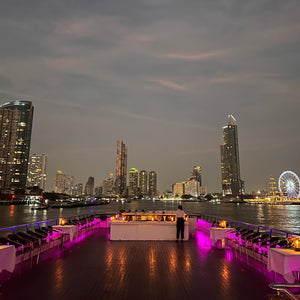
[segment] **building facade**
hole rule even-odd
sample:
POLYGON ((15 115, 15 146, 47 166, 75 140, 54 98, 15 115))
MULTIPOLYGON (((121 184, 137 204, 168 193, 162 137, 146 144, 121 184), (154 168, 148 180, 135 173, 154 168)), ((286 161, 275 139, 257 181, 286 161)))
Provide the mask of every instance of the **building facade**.
POLYGON ((129 172, 129 181, 128 192, 129 196, 138 196, 138 169, 134 168, 131 168, 129 172))
POLYGON ((277 185, 277 181, 275 181, 275 179, 272 175, 270 178, 269 176, 268 187, 268 195, 272 196, 276 196, 278 192, 277 185))
POLYGON ((114 196, 115 195, 114 188, 114 174, 112 173, 110 173, 110 177, 107 179, 102 181, 101 186, 102 184, 102 195, 108 197, 114 196))
POLYGON ((43 154, 39 155, 40 154, 32 154, 29 159, 28 170, 27 183, 27 187, 29 187, 38 186, 40 189, 45 190, 46 184, 46 180, 47 160, 47 155, 43 154))
POLYGON ((26 189, 28 166, 31 138, 32 126, 34 107, 30 101, 11 101, 13 102, 6 103, 0 106, 0 190, 5 193, 20 189, 26 189))
POLYGON ((185 194, 190 195, 194 197, 198 197, 200 194, 200 182, 198 181, 194 178, 190 179, 185 183, 185 194))
POLYGON ((73 176, 67 174, 63 174, 61 170, 58 170, 54 177, 53 182, 52 191, 56 193, 62 193, 70 195, 72 194, 73 184, 73 176))
POLYGON ((181 197, 184 193, 185 195, 185 182, 179 182, 172 185, 172 192, 174 197, 181 197))
POLYGON ((240 175, 239 147, 238 142, 238 132, 237 123, 235 119, 232 115, 228 115, 228 125, 223 127, 223 135, 224 143, 220 146, 221 158, 221 165, 222 187, 223 195, 232 194, 236 195, 244 193, 244 182, 241 180, 240 175))
POLYGON ((85 196, 93 196, 94 194, 94 177, 90 176, 88 179, 88 181, 86 183, 84 192, 85 196))
POLYGON ((199 182, 200 187, 202 184, 201 171, 201 167, 199 166, 193 166, 192 174, 191 179, 195 179, 198 183, 199 182))
POLYGON ((139 174, 139 190, 142 195, 145 196, 148 194, 148 183, 147 178, 148 180, 148 174, 146 170, 141 170, 139 174))
POLYGON ((117 154, 116 165, 115 184, 116 194, 119 196, 125 195, 127 192, 127 146, 122 142, 124 141, 118 141, 117 144, 117 154))
POLYGON ((154 171, 150 171, 149 174, 149 189, 148 193, 149 197, 153 197, 157 196, 157 173, 154 171))
POLYGON ((74 185, 73 192, 72 194, 74 195, 72 196, 81 197, 83 193, 83 183, 78 183, 74 185))

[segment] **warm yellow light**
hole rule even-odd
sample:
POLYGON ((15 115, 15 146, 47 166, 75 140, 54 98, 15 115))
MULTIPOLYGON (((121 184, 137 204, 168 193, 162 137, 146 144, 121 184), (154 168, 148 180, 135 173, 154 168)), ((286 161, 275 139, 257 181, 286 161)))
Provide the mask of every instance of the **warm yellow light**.
POLYGON ((66 223, 66 219, 63 218, 59 218, 59 225, 65 225, 66 223))
POLYGON ((152 221, 154 221, 154 217, 152 217, 152 221))
POLYGON ((226 220, 220 220, 219 223, 219 227, 224 228, 226 228, 226 220))

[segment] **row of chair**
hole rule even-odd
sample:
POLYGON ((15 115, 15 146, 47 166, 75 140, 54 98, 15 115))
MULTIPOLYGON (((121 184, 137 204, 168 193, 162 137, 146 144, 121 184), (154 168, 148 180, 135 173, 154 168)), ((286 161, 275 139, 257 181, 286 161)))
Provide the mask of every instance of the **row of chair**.
POLYGON ((94 220, 94 216, 88 216, 90 217, 85 217, 77 219, 70 220, 65 224, 72 225, 78 225, 76 226, 80 225, 82 226, 91 224, 94 220))
POLYGON ((236 230, 235 235, 235 239, 243 246, 253 249, 253 250, 262 254, 266 256, 268 255, 268 249, 271 248, 289 248, 292 246, 291 245, 287 239, 274 236, 271 236, 270 233, 266 232, 262 232, 246 229, 242 229, 238 227, 236 230))
POLYGON ((0 237, 0 244, 3 245, 13 245, 15 246, 17 255, 25 252, 28 251, 33 248, 38 247, 47 242, 47 238, 52 236, 53 232, 53 230, 52 226, 42 226, 44 227, 37 228, 33 230, 21 231, 16 233, 8 234, 7 237, 0 237))

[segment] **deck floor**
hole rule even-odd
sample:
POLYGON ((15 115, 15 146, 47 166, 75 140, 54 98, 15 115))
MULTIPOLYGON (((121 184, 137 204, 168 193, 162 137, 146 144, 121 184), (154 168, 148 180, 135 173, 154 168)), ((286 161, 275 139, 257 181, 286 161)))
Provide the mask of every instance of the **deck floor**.
POLYGON ((107 229, 99 229, 83 241, 63 250, 58 250, 50 257, 42 259, 38 265, 17 270, 9 280, 1 283, 1 299, 161 299, 195 299, 230 300, 264 299, 272 292, 267 285, 272 281, 272 277, 264 266, 250 265, 236 257, 234 251, 211 248, 210 240, 201 232, 197 232, 195 237, 185 242, 136 241, 109 241, 107 229))

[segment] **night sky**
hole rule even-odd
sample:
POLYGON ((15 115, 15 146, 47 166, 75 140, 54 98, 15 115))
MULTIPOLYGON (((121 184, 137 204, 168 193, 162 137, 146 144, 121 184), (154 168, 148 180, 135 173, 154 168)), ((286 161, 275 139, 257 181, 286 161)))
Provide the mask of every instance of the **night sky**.
POLYGON ((86 183, 88 176, 94 176, 97 185, 115 171, 117 140, 122 139, 128 147, 128 169, 134 167, 158 172, 158 188, 163 191, 175 182, 187 179, 194 164, 201 165, 203 172, 203 182, 210 192, 221 191, 220 153, 219 146, 222 142, 222 126, 227 125, 227 114, 233 114, 238 121, 241 173, 247 192, 264 188, 267 178, 271 175, 278 177, 284 170, 292 170, 300 175, 299 141, 300 109, 300 1, 228 0, 220 1, 180 0, 58 1, 6 1, 2 0, 0 12, 0 103, 15 100, 31 100, 35 107, 31 152, 48 154, 48 189, 52 184, 53 176, 57 169, 74 176, 76 182, 86 183))

